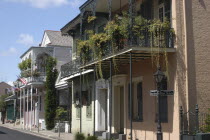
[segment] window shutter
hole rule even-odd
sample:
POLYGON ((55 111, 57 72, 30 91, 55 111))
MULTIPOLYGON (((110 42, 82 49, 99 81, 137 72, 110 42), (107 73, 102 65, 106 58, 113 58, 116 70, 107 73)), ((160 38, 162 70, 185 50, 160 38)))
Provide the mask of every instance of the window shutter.
MULTIPOLYGON (((168 122, 168 97, 166 96, 160 96, 160 116, 161 122, 168 122)), ((167 78, 163 79, 162 83, 161 90, 167 90, 167 78)))
POLYGON ((137 87, 137 91, 138 105, 138 118, 139 120, 143 120, 143 101, 142 88, 142 83, 140 83, 142 82, 138 83, 137 87))
POLYGON ((171 18, 171 0, 165 0, 164 4, 165 6, 165 16, 169 21, 171 18))
POLYGON ((160 109, 161 107, 160 112, 160 116, 161 122, 166 122, 164 123, 168 122, 168 103, 167 98, 168 100, 167 96, 161 96, 160 99, 160 109))

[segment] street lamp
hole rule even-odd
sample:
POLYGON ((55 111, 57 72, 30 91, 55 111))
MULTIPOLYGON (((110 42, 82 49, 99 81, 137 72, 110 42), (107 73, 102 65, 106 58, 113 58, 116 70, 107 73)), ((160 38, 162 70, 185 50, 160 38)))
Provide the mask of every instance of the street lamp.
POLYGON ((158 95, 157 96, 158 113, 157 114, 158 117, 157 120, 158 118, 157 123, 157 140, 163 140, 162 131, 160 116, 160 97, 161 83, 165 76, 166 75, 162 72, 160 67, 158 67, 158 69, 156 73, 154 74, 155 80, 157 84, 158 95))

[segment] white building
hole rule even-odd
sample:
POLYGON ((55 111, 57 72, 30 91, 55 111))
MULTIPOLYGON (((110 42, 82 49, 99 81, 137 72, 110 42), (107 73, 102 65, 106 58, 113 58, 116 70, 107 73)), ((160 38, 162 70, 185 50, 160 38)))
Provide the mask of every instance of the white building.
POLYGON ((22 79, 26 81, 27 84, 23 84, 22 82, 18 82, 20 83, 20 92, 19 99, 20 105, 21 127, 25 129, 30 129, 33 127, 37 127, 39 121, 39 126, 41 129, 45 129, 44 112, 44 101, 46 92, 44 83, 46 80, 46 60, 48 56, 49 56, 53 57, 57 59, 57 64, 56 68, 60 71, 60 66, 71 60, 72 38, 69 36, 62 36, 60 31, 54 31, 46 30, 44 33, 43 38, 39 46, 37 47, 30 47, 26 52, 22 54, 21 58, 21 62, 23 62, 28 59, 31 60, 30 66, 26 69, 21 71, 21 75, 22 79))

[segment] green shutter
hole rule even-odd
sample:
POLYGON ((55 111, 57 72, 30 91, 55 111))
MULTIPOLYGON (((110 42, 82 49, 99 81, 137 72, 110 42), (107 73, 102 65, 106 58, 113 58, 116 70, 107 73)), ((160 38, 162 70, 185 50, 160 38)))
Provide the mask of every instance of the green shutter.
MULTIPOLYGON (((160 116, 161 122, 168 122, 168 97, 166 96, 160 96, 160 116)), ((165 79, 167 78, 163 79, 162 83, 161 90, 167 90, 167 79, 165 79)))
POLYGON ((140 83, 142 82, 138 83, 137 88, 137 92, 138 106, 138 120, 143 120, 143 102, 142 87, 142 83, 140 83))

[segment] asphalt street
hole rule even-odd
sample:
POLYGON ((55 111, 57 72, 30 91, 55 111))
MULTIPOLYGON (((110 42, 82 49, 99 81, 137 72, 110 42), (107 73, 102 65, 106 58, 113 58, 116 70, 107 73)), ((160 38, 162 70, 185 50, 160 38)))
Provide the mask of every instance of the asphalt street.
POLYGON ((0 140, 49 140, 47 139, 38 137, 33 135, 22 133, 18 131, 9 129, 4 127, 0 127, 0 140))

